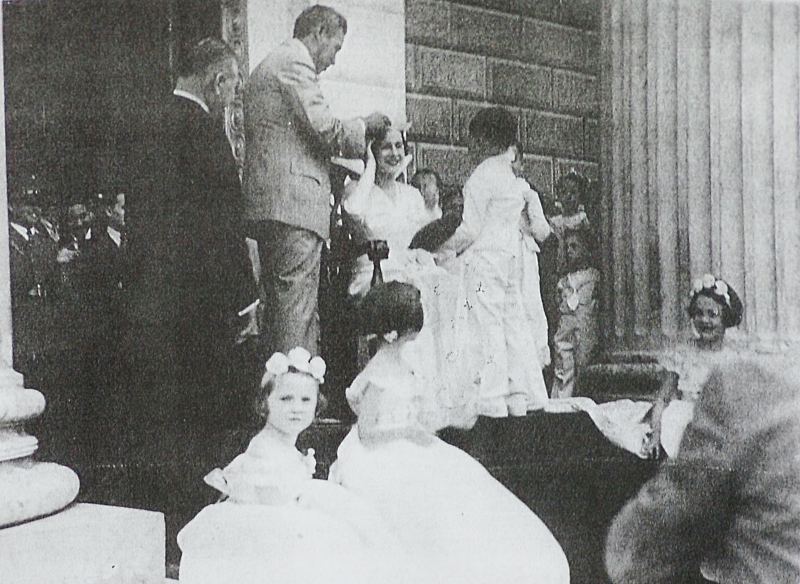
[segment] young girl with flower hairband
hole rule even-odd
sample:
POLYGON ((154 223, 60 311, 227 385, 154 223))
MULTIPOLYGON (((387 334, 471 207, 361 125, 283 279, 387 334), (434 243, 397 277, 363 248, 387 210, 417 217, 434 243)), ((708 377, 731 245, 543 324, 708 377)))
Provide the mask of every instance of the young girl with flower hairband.
POLYGON ((343 581, 361 583, 386 581, 387 561, 375 562, 382 554, 381 549, 392 550, 392 541, 372 511, 338 485, 313 478, 316 465, 313 448, 304 454, 296 449, 297 436, 311 425, 319 405, 319 385, 323 382, 326 366, 323 360, 298 347, 285 354, 276 352, 266 363, 256 407, 265 422, 263 429, 251 440, 247 449, 223 469, 214 469, 205 478, 205 482, 222 493, 221 501, 202 510, 177 536, 182 552, 179 581, 190 584, 278 582, 290 584, 331 580, 330 571, 334 564, 343 581))

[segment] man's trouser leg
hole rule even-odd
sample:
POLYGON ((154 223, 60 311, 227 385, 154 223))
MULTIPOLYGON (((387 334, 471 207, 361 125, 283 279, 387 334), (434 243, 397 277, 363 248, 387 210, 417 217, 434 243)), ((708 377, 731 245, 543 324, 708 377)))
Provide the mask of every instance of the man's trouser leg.
POLYGON ((251 230, 257 239, 262 270, 262 279, 265 294, 268 356, 277 351, 286 352, 297 346, 305 347, 313 356, 318 354, 319 333, 318 296, 321 254, 324 241, 311 231, 274 221, 264 221, 256 224, 256 228, 251 230))

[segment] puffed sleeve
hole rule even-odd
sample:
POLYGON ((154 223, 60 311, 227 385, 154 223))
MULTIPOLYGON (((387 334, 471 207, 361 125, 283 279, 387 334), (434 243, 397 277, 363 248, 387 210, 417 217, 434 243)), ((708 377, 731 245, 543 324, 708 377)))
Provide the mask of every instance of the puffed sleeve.
POLYGON ((363 155, 366 147, 365 136, 366 124, 359 118, 348 120, 340 120, 334 116, 321 90, 318 77, 310 62, 299 59, 291 59, 285 61, 277 74, 278 79, 286 91, 297 119, 304 120, 323 143, 329 146, 332 156, 356 158, 363 155))
POLYGON ((544 213, 539 195, 536 191, 532 189, 528 182, 521 178, 517 178, 516 187, 522 191, 526 203, 523 218, 523 227, 526 232, 533 236, 536 241, 540 243, 546 240, 552 232, 552 228, 546 218, 544 213))

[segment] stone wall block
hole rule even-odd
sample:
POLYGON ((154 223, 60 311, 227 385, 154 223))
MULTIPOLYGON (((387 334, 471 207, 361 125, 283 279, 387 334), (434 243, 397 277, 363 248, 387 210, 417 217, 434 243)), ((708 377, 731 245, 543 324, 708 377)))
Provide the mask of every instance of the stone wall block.
POLYGON ((451 38, 450 21, 450 3, 443 0, 406 0, 405 7, 406 29, 406 37, 407 41, 430 46, 445 46, 451 38))
POLYGON ((525 143, 527 152, 543 155, 554 155, 580 159, 583 155, 583 120, 577 117, 553 114, 537 111, 527 111, 525 115, 525 143))
POLYGON ((584 152, 587 159, 598 162, 600 154, 600 146, 601 138, 599 120, 588 118, 584 120, 584 152))
POLYGON ((509 58, 519 58, 519 48, 518 41, 521 30, 521 21, 519 17, 503 13, 460 6, 453 4, 451 10, 451 27, 454 43, 454 47, 465 52, 509 58))
POLYGON ((530 155, 526 155, 524 158, 525 177, 531 185, 540 195, 540 197, 551 196, 553 189, 553 173, 554 167, 553 158, 530 155))
POLYGON ((416 70, 416 47, 412 44, 406 44, 405 50, 406 72, 406 87, 407 91, 414 91, 417 85, 416 70))
POLYGON ((457 0, 456 4, 476 6, 505 12, 588 30, 598 30, 600 23, 600 0, 457 0))
POLYGON ((457 147, 417 143, 415 148, 417 156, 417 168, 428 167, 437 171, 441 176, 444 182, 448 187, 461 188, 472 170, 472 163, 466 149, 457 147))
POLYGON ((490 61, 488 67, 490 75, 490 98, 497 103, 504 103, 519 106, 523 105, 534 108, 550 109, 553 101, 552 92, 551 69, 546 67, 539 67, 504 61, 490 61))
POLYGON ((453 115, 452 100, 448 98, 408 94, 406 100, 406 108, 411 126, 409 132, 409 139, 416 141, 450 142, 452 137, 452 121, 453 115))
POLYGON ((486 61, 485 57, 426 47, 417 47, 416 56, 417 82, 417 90, 422 92, 441 95, 473 97, 483 99, 486 93, 486 61))
POLYGON ((596 116, 598 112, 597 94, 598 84, 596 77, 557 69, 553 73, 553 108, 555 112, 596 116))
POLYGON ((592 35, 579 30, 531 19, 523 19, 522 30, 518 43, 523 59, 530 63, 552 66, 577 71, 593 72, 596 67, 596 59, 589 54, 594 48, 592 35))

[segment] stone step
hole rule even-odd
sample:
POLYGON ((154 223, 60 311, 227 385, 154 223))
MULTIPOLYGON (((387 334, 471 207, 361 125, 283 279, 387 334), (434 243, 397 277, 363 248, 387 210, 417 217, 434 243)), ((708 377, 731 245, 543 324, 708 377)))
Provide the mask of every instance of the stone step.
POLYGON ((79 503, 53 515, 29 522, 0 529, 0 573, 3 584, 111 584, 132 582, 145 584, 165 582, 165 524, 163 514, 144 510, 92 504, 79 503))

